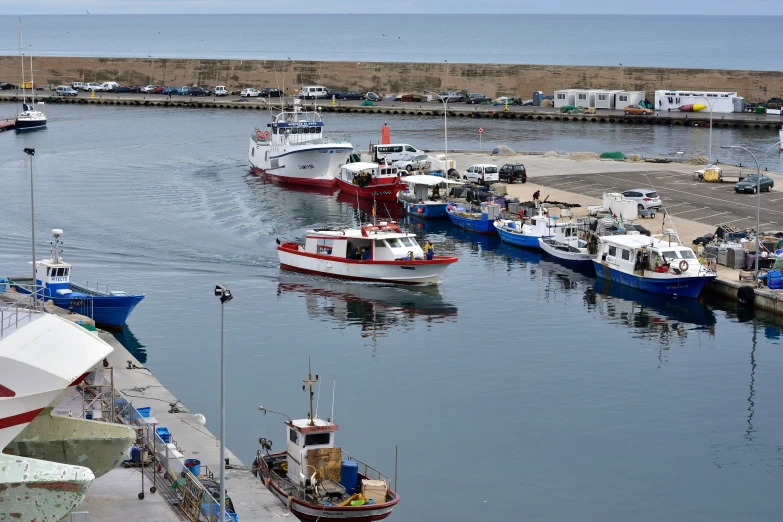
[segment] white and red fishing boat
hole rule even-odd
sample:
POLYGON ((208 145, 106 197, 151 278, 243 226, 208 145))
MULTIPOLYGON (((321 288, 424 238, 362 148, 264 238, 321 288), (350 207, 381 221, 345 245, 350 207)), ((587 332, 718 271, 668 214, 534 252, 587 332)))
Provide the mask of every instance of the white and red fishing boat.
POLYGON ((304 246, 293 242, 277 243, 281 269, 351 280, 403 284, 436 284, 440 282, 443 273, 449 265, 456 262, 458 258, 451 256, 432 256, 429 260, 417 242, 414 234, 403 232, 394 221, 382 221, 377 224, 363 226, 359 229, 342 228, 308 230, 304 246))
POLYGON ((341 191, 359 198, 380 201, 396 202, 400 188, 400 173, 398 168, 390 165, 367 162, 357 162, 342 165, 335 181, 341 191))
POLYGON ((335 436, 339 427, 329 419, 319 419, 313 413, 313 397, 312 384, 318 382, 318 374, 314 380, 308 371, 308 378, 304 381, 309 388, 310 410, 307 418, 294 420, 284 414, 259 406, 260 411, 286 416, 285 429, 286 451, 270 453, 272 441, 264 437, 259 440, 263 449, 258 451, 252 467, 253 472, 298 519, 303 521, 340 520, 355 522, 368 522, 382 520, 388 517, 399 500, 399 496, 393 489, 389 477, 351 456, 335 444, 335 436))
POLYGON ((256 128, 250 139, 248 158, 250 167, 252 172, 274 182, 306 185, 313 187, 332 187, 340 166, 348 160, 353 148, 347 135, 333 134, 327 138, 320 112, 302 110, 301 100, 295 99, 292 111, 285 110, 274 116, 268 130, 256 128))

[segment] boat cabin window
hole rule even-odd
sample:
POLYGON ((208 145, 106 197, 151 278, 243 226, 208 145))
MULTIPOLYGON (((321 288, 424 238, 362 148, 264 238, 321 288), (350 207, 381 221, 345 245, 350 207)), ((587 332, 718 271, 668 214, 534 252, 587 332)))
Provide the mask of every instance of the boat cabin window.
POLYGON ((616 247, 614 246, 609 246, 608 253, 611 256, 616 256, 616 247))
POLYGON ((298 445, 299 433, 292 429, 289 429, 289 440, 294 443, 298 445))
POLYGON ((625 249, 621 249, 621 255, 622 259, 626 260, 630 260, 630 251, 625 249))
POLYGON ((318 239, 317 248, 317 254, 326 254, 330 255, 332 252, 334 240, 330 239, 318 239))
POLYGON ((309 434, 305 435, 305 441, 304 446, 321 445, 325 445, 330 443, 330 433, 326 432, 327 433, 319 433, 309 434))
POLYGON ((380 239, 376 239, 375 242, 375 247, 378 248, 385 248, 386 245, 385 245, 384 241, 380 239))
POLYGON ((679 259, 694 259, 696 258, 693 252, 689 250, 680 250, 676 251, 661 251, 662 256, 668 260, 679 259))
POLYGON ((404 237, 399 239, 403 244, 406 247, 410 247, 417 246, 416 242, 412 238, 404 237))
POLYGON ((405 245, 397 238, 389 238, 386 240, 389 246, 393 248, 403 248, 405 245))

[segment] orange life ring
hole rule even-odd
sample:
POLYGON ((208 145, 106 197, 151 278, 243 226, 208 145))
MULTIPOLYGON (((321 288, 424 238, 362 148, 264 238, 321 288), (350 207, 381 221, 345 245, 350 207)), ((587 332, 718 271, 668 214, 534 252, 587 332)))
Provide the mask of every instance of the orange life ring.
POLYGON ((679 263, 679 267, 682 272, 684 272, 688 270, 689 266, 688 262, 684 260, 683 260, 679 263))
POLYGON ((260 139, 261 138, 263 137, 263 131, 257 130, 256 133, 256 137, 260 139))
POLYGON ((270 133, 268 131, 264 131, 263 133, 262 131, 262 136, 264 139, 268 139, 270 137, 270 133))

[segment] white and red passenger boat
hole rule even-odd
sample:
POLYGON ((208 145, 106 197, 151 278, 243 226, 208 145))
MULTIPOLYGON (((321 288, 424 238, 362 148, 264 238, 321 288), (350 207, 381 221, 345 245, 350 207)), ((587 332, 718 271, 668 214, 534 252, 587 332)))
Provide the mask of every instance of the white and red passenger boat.
POLYGON ((323 420, 314 416, 312 384, 318 382, 318 374, 313 380, 311 372, 305 382, 309 388, 310 410, 307 418, 293 420, 284 414, 259 406, 259 410, 285 416, 286 451, 270 453, 272 441, 265 438, 258 439, 263 449, 258 451, 251 470, 298 519, 304 521, 333 520, 359 522, 370 522, 388 518, 400 497, 393 489, 389 477, 351 456, 335 444, 335 435, 339 427, 329 419, 323 420))
POLYGON ((250 139, 248 157, 250 167, 252 172, 274 182, 303 185, 311 187, 332 187, 341 165, 347 162, 353 148, 347 135, 333 134, 327 137, 320 112, 302 110, 301 100, 295 99, 292 111, 283 111, 274 116, 268 130, 256 128, 250 139))
POLYGON ((414 234, 403 232, 396 223, 383 221, 375 225, 365 225, 358 229, 317 229, 308 231, 304 245, 292 242, 279 244, 278 251, 281 269, 351 280, 400 284, 436 284, 440 282, 443 273, 450 264, 457 262, 457 258, 452 256, 437 256, 427 259, 414 234))
POLYGON ((398 168, 390 165, 367 162, 357 162, 342 165, 335 181, 341 191, 359 198, 380 201, 396 202, 400 188, 400 173, 398 168))

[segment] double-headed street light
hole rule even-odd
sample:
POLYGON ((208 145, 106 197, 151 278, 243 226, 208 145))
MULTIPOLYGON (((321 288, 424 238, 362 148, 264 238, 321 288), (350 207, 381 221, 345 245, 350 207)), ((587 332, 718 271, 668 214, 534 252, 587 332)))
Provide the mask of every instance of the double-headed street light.
POLYGON ((225 517, 225 451, 226 447, 225 436, 225 378, 224 355, 224 307, 225 303, 229 302, 233 297, 230 291, 224 284, 218 283, 215 287, 214 294, 219 297, 221 303, 220 364, 220 410, 221 414, 220 429, 220 445, 219 480, 220 484, 219 493, 219 511, 221 519, 225 517))

